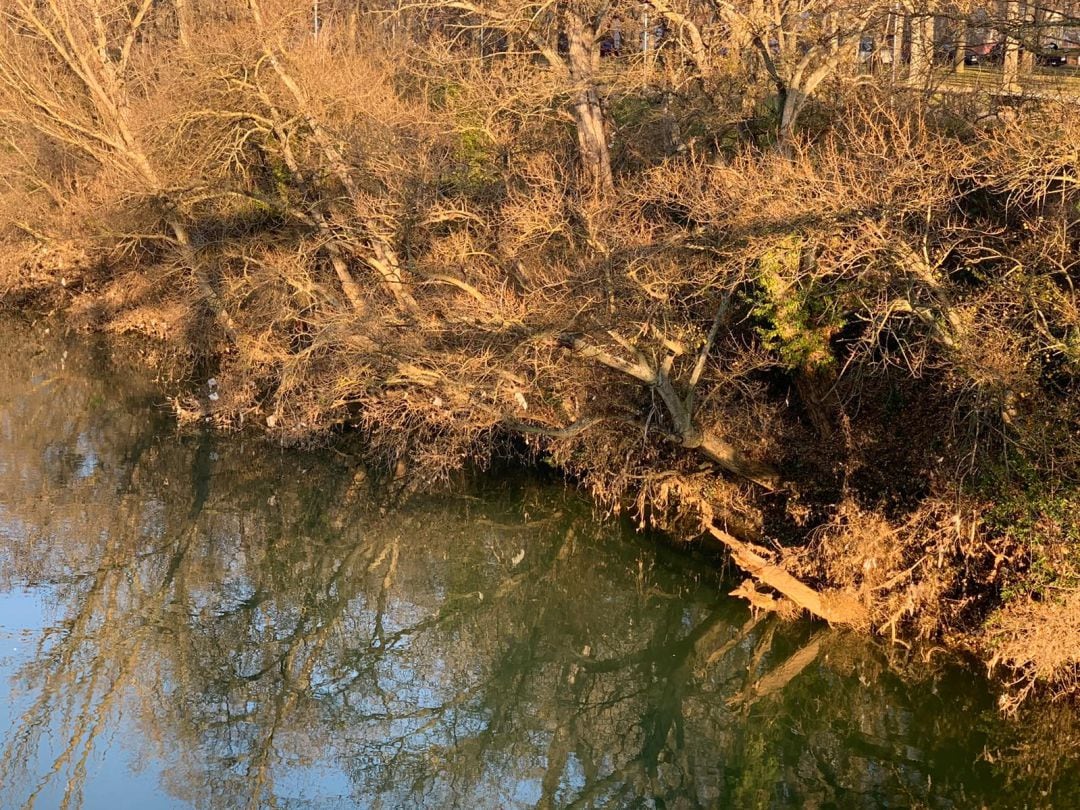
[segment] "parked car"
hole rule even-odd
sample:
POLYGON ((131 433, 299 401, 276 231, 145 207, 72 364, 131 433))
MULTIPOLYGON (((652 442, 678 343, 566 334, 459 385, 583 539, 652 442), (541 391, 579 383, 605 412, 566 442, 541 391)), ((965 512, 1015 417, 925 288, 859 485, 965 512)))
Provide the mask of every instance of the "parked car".
MULTIPOLYGON (((968 66, 993 65, 1000 65, 1003 60, 1003 45, 999 42, 984 42, 965 46, 964 53, 964 64, 968 66)), ((955 45, 950 50, 950 62, 955 55, 955 45)))
POLYGON ((1051 67, 1061 67, 1067 65, 1068 61, 1066 55, 1059 53, 1061 47, 1056 43, 1050 43, 1046 47, 1044 52, 1036 55, 1036 64, 1040 66, 1051 67))

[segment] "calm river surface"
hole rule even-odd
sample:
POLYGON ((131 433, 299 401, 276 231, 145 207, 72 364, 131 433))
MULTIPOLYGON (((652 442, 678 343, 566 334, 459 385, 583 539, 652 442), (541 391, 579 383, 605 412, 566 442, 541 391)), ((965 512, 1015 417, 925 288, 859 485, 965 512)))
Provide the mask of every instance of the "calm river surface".
POLYGON ((1069 711, 1046 708, 1020 724, 998 718, 993 693, 979 671, 937 655, 932 662, 895 660, 866 640, 812 625, 785 626, 751 615, 711 566, 595 516, 578 494, 536 478, 492 475, 444 496, 396 498, 367 481, 347 455, 284 452, 248 437, 177 431, 141 374, 118 365, 102 350, 0 322, 0 806, 117 808, 574 807, 1077 807, 1080 787, 1076 757, 1080 728, 1069 711))

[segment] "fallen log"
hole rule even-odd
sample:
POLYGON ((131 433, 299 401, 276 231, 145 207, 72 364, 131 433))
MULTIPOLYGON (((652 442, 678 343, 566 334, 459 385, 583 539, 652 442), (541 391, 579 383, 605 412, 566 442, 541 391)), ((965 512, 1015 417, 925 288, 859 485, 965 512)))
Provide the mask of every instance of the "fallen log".
POLYGON ((803 610, 833 625, 865 628, 870 625, 867 609, 854 598, 838 594, 824 594, 810 587, 779 566, 768 561, 756 552, 746 543, 714 525, 710 525, 706 528, 709 534, 727 548, 736 564, 756 581, 771 588, 803 610))

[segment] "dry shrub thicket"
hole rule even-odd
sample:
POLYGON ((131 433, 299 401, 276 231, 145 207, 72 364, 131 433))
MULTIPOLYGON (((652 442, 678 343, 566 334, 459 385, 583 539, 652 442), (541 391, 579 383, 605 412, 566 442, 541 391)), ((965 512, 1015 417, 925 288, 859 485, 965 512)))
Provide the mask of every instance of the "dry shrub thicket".
POLYGON ((341 428, 362 429, 374 456, 433 480, 498 453, 526 453, 578 477, 608 508, 626 508, 682 537, 711 536, 751 577, 739 592, 760 606, 801 608, 831 621, 872 628, 902 643, 946 637, 975 645, 1019 676, 1017 695, 1040 683, 1072 687, 1079 651, 1080 273, 1080 126, 1075 99, 940 92, 932 11, 961 20, 962 5, 913 7, 905 23, 886 2, 651 3, 644 7, 667 31, 642 53, 639 6, 428 0, 391 6, 322 1, 319 36, 313 36, 311 4, 281 0, 2 0, 0 7, 1 299, 12 308, 56 310, 70 326, 144 336, 147 356, 189 380, 177 413, 230 426, 256 424, 285 441, 314 442, 341 428), (859 57, 859 40, 900 26, 903 59, 873 69, 859 57))

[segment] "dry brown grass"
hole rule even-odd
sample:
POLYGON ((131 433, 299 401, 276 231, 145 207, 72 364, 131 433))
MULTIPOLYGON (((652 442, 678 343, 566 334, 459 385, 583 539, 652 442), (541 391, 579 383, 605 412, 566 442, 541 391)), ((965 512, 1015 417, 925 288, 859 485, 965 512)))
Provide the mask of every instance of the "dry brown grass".
POLYGON ((1007 674, 1011 691, 1002 697, 1002 706, 1013 711, 1036 689, 1050 685, 1058 695, 1073 695, 1080 681, 1080 591, 1073 590, 1055 593, 1038 601, 1031 599, 1017 599, 996 613, 986 629, 984 643, 993 653, 989 667, 1001 666, 1007 674))

